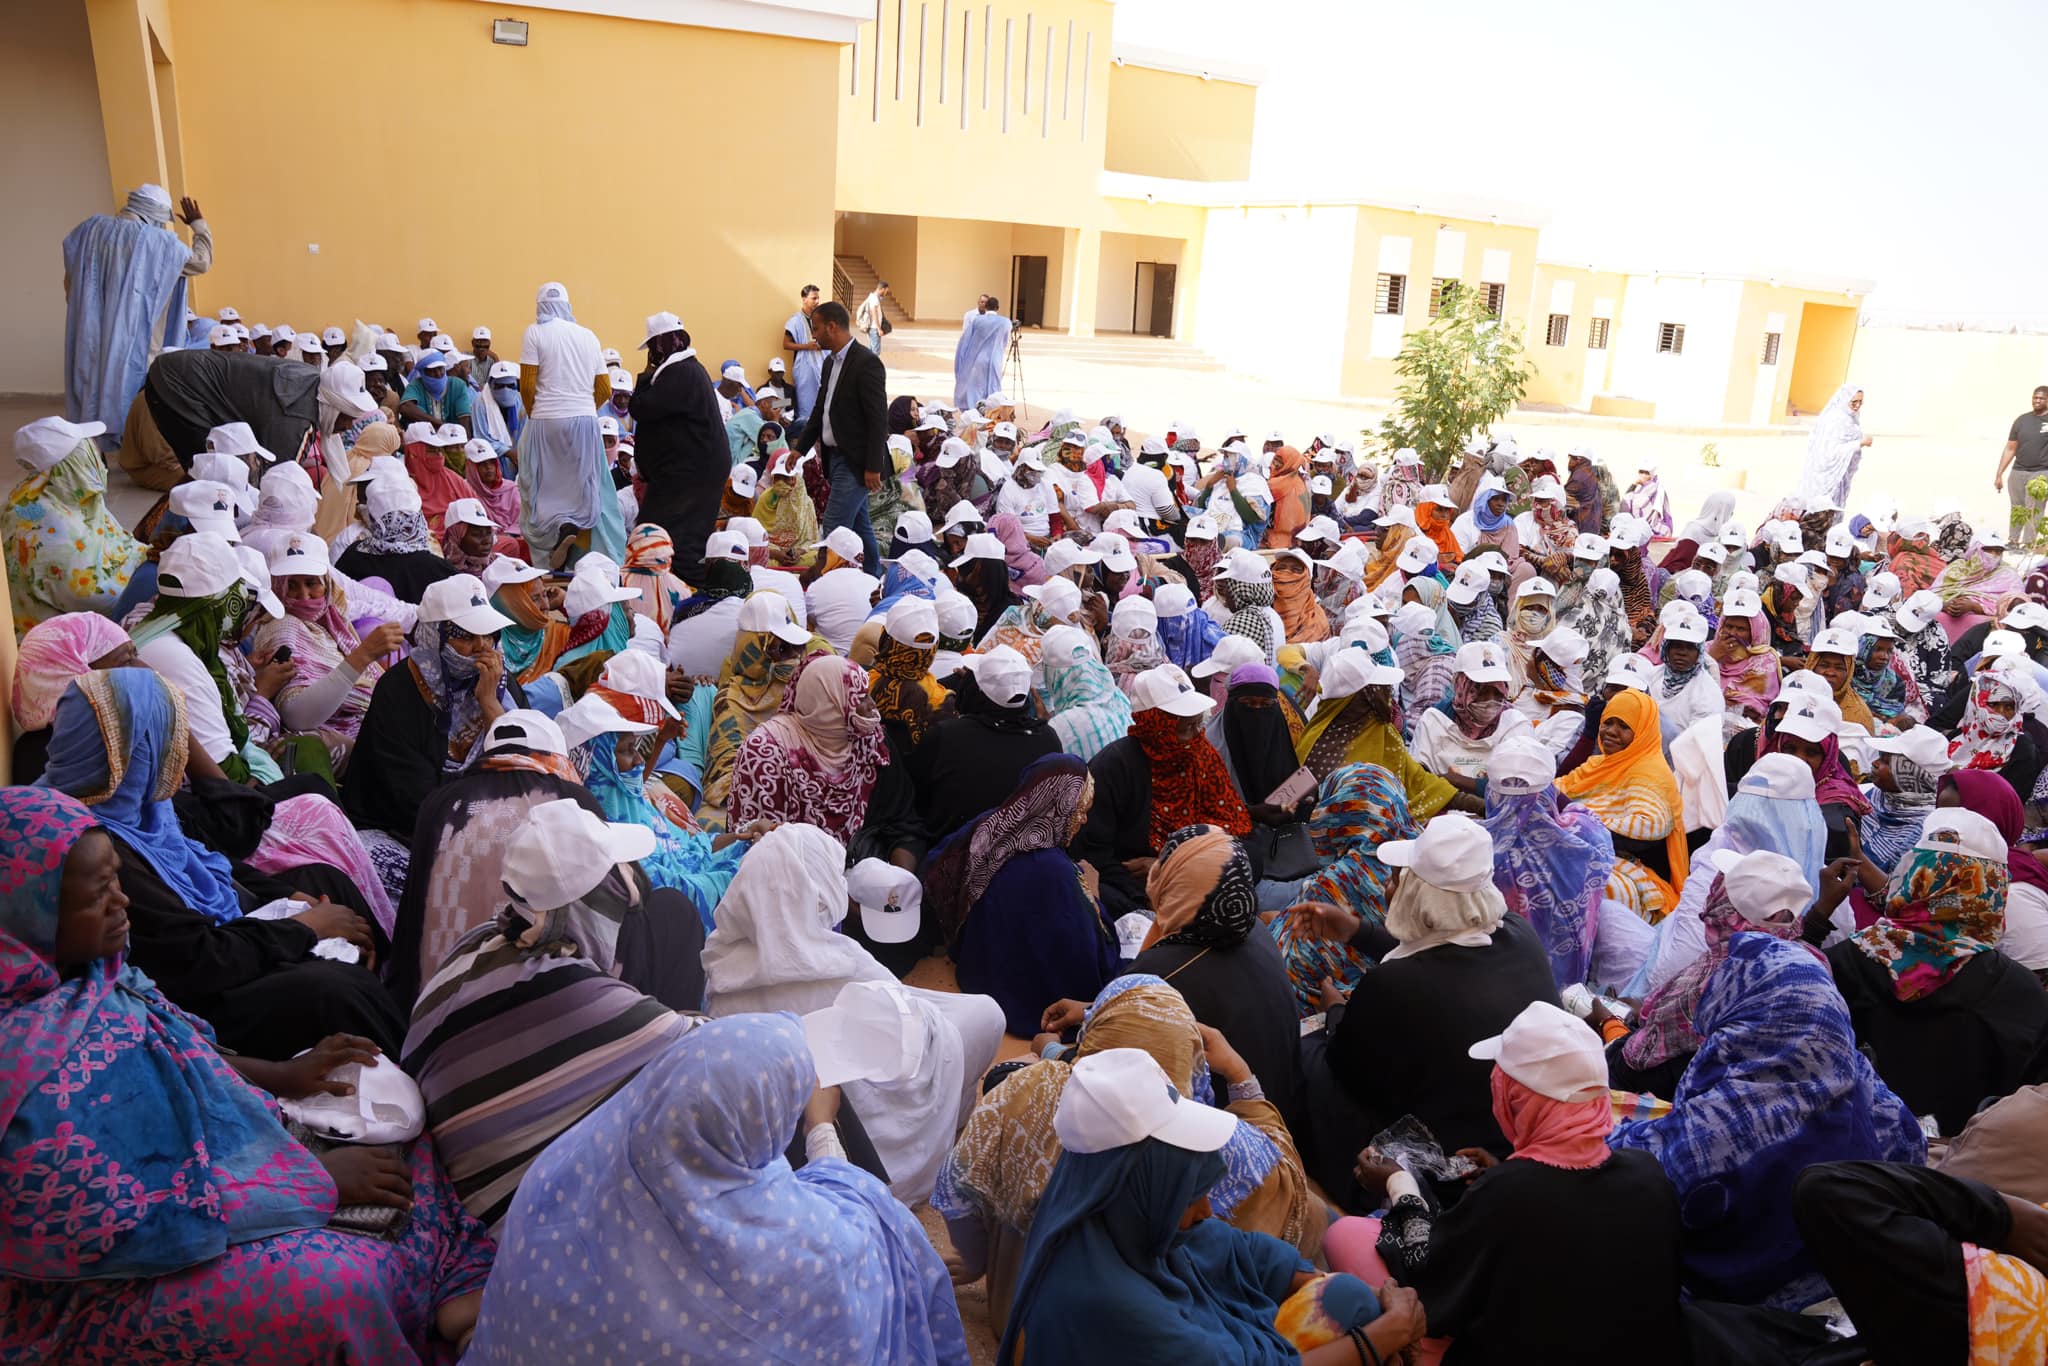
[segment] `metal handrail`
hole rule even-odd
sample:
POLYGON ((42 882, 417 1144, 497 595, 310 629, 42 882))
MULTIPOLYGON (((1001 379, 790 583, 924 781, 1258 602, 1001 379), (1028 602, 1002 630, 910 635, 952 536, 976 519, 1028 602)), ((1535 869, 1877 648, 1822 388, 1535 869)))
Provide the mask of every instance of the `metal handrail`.
POLYGON ((832 269, 832 296, 851 313, 856 306, 852 282, 835 259, 832 269))

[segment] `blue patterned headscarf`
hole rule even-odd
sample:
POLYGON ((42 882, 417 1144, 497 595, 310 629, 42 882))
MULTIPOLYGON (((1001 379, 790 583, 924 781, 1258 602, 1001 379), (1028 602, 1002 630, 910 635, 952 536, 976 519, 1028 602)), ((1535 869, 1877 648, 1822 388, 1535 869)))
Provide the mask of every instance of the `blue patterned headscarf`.
POLYGON ((1643 1150, 1658 1158, 1679 1196, 1686 1237, 1682 1253, 1690 1284, 1704 1294, 1753 1304, 1780 1293, 1786 1307, 1811 1301, 1801 1295, 1813 1269, 1793 1218, 1792 1188, 1800 1173, 1813 1163, 1860 1160, 1924 1164, 1927 1141, 1909 1108, 1887 1088, 1858 1049, 1848 1012, 1828 970, 1806 948, 1757 933, 1734 934, 1726 960, 1709 977, 1693 1021, 1703 1041, 1676 1090, 1670 1115, 1620 1125, 1609 1139, 1611 1148, 1643 1150))
POLYGON ((526 1174, 507 1218, 475 1338, 464 1360, 484 1366, 530 1361, 532 1340, 545 1340, 559 1359, 652 1360, 654 1342, 721 1360, 768 1359, 899 1366, 967 1360, 964 1332, 947 1270, 917 1221, 880 1180, 837 1158, 820 1159, 793 1172, 782 1154, 818 1078, 801 1026, 788 1014, 747 1014, 703 1023, 546 1150, 526 1174))
POLYGON ((1532 794, 1503 794, 1496 784, 1488 790, 1486 827, 1494 843, 1494 881, 1512 910, 1522 913, 1542 939, 1559 989, 1584 982, 1590 969, 1595 911, 1614 862, 1613 838, 1592 812, 1579 804, 1563 805, 1554 783, 1532 794))
POLYGON ((1168 661, 1186 671, 1207 660, 1223 636, 1222 625, 1207 613, 1198 608, 1177 617, 1159 617, 1157 635, 1168 661))
MULTIPOLYGON (((231 1246, 327 1223, 334 1207, 334 1185, 319 1162, 285 1132, 266 1097, 243 1081, 214 1050, 204 1025, 167 1003, 150 980, 115 955, 95 960, 73 975, 61 977, 54 960, 65 860, 96 822, 87 807, 68 795, 42 787, 0 788, 0 1044, 0 1228, 0 1274, 41 1282, 164 1276, 219 1256, 231 1246)), ((153 682, 147 671, 121 670, 153 682)))

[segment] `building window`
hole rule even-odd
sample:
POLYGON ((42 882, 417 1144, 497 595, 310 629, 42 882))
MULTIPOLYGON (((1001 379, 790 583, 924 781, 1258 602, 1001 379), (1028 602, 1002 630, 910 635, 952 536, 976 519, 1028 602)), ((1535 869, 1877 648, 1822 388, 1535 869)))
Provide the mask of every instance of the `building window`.
POLYGON ((1459 287, 1459 281, 1455 279, 1436 278, 1431 280, 1431 288, 1429 304, 1429 317, 1436 318, 1445 306, 1452 302, 1459 287))
POLYGON ((1587 348, 1595 350, 1603 350, 1608 348, 1609 331, 1611 319, 1596 317, 1589 320, 1587 348))
POLYGON ((1375 313, 1397 315, 1405 312, 1406 275, 1380 273, 1377 278, 1375 313))
POLYGON ((1569 329, 1569 314, 1552 313, 1548 315, 1546 335, 1546 345, 1553 347, 1562 347, 1567 345, 1569 329))
POLYGON ((1775 366, 1778 362, 1781 339, 1781 333, 1768 331, 1765 335, 1761 363, 1766 366, 1775 366))
POLYGON ((1485 295, 1485 307, 1490 314, 1497 318, 1503 315, 1505 303, 1505 283, 1485 283, 1483 287, 1485 295))
POLYGON ((1685 328, 1684 324, 1670 323, 1659 324, 1657 353, 1679 355, 1683 352, 1685 328))

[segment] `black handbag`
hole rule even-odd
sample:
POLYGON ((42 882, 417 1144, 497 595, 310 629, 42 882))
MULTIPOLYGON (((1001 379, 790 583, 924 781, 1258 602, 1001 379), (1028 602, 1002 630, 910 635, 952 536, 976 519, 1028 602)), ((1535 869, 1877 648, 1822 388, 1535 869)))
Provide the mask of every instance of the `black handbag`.
POLYGON ((1320 866, 1306 822, 1297 821, 1278 826, 1256 825, 1248 842, 1254 861, 1261 870, 1261 878, 1273 881, 1296 881, 1317 871, 1320 866))
POLYGON ((885 336, 890 335, 893 331, 893 324, 884 316, 880 321, 879 331, 885 336))

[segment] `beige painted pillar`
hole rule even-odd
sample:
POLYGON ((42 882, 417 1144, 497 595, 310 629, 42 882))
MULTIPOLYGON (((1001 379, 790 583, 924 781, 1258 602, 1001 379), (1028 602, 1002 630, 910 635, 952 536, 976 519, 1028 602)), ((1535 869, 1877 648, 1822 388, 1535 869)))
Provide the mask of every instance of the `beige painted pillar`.
POLYGON ((102 112, 114 206, 118 208, 129 190, 142 183, 164 184, 174 197, 180 192, 170 181, 154 75, 154 50, 146 14, 138 0, 85 0, 102 112))
POLYGON ((1095 228, 1084 228, 1068 232, 1067 297, 1065 311, 1070 335, 1078 337, 1094 336, 1101 258, 1101 231, 1095 228))

